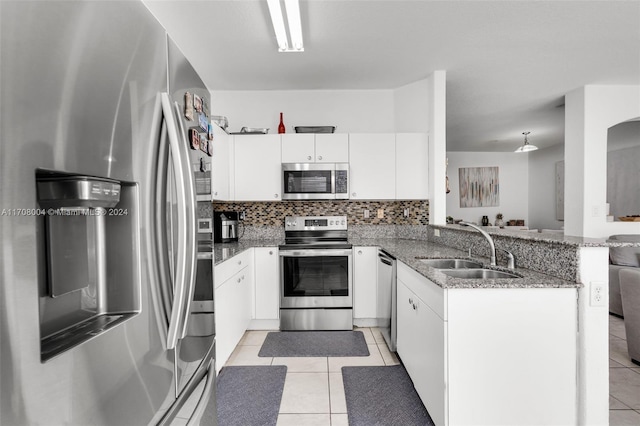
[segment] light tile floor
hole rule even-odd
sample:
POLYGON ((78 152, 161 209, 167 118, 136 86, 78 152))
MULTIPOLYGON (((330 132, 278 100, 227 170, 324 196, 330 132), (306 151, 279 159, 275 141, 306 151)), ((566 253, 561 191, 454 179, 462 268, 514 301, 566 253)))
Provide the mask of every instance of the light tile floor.
POLYGON ((623 320, 610 314, 609 319, 609 378, 610 392, 609 405, 610 409, 609 414, 610 426, 640 425, 640 366, 632 363, 627 351, 626 334, 623 320))
POLYGON ((337 426, 348 425, 345 396, 341 371, 342 366, 374 366, 395 365, 400 364, 395 354, 390 352, 377 328, 357 328, 356 330, 362 331, 369 349, 370 355, 366 357, 307 357, 283 358, 257 357, 268 331, 247 331, 230 357, 226 366, 243 365, 287 365, 287 371, 277 425, 282 426, 294 425, 299 426, 337 426))
MULTIPOLYGON (((364 335, 369 348, 370 356, 364 357, 329 358, 325 357, 279 358, 258 358, 258 352, 269 331, 247 331, 234 351, 226 365, 287 365, 288 369, 278 421, 278 426, 303 426, 307 425, 330 426, 348 425, 345 396, 340 368, 344 366, 369 365, 395 365, 399 363, 396 355, 390 352, 378 330, 374 328, 358 328, 364 335)), ((640 426, 640 366, 632 363, 628 355, 626 343, 626 334, 623 320, 614 316, 609 316, 610 395, 609 402, 609 412, 610 426, 640 426)), ((177 418, 172 426, 186 426, 187 419, 177 418)))

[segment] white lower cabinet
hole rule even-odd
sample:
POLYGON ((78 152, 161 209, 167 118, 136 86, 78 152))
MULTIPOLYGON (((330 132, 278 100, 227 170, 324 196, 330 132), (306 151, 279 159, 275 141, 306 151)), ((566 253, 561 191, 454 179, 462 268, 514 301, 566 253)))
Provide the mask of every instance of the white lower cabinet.
POLYGON ((215 282, 215 296, 214 294, 216 337, 216 370, 220 370, 228 360, 232 352, 241 339, 251 320, 253 309, 253 248, 216 266, 214 270, 215 282))
POLYGON ((577 296, 575 288, 461 288, 443 289, 401 262, 398 262, 397 311, 397 350, 420 396, 436 425, 561 425, 577 424, 577 350, 577 296))
MULTIPOLYGON (((445 382, 446 378, 445 363, 446 356, 445 343, 445 331, 446 327, 444 319, 438 316, 425 300, 421 299, 411 288, 417 286, 424 286, 424 283, 412 274, 400 270, 405 266, 398 261, 397 301, 397 351, 414 383, 415 388, 436 425, 447 425, 445 400, 446 386, 445 382)), ((441 293, 439 302, 441 303, 443 295, 441 293)), ((434 300, 438 301, 438 296, 434 296, 434 300)))
MULTIPOLYGON (((353 265, 354 269, 353 276, 354 281, 353 290, 353 316, 356 323, 360 320, 365 320, 374 321, 377 316, 377 259, 378 247, 353 247, 353 265)), ((364 322, 355 325, 366 326, 375 326, 378 324, 364 322)))
POLYGON ((256 247, 254 251, 255 281, 255 312, 254 319, 259 321, 266 320, 279 320, 279 308, 280 296, 279 285, 280 281, 278 247, 256 247))

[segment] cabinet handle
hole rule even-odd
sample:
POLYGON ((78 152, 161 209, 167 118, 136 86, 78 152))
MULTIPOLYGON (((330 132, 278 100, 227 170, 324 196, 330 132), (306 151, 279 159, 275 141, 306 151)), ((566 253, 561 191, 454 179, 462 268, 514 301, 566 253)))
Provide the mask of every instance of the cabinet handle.
POLYGON ((214 195, 217 196, 218 194, 217 190, 216 192, 215 190, 214 195))
POLYGON ((410 299, 408 300, 410 305, 413 305, 413 301, 412 298, 408 298, 410 299))
POLYGON ((417 308, 417 305, 415 304, 412 305, 414 310, 418 309, 417 308))
POLYGON ((241 278, 240 277, 237 279, 237 283, 240 283, 241 282, 241 278))
POLYGON ((357 195, 356 192, 353 192, 352 195, 354 197, 358 196, 357 195))
POLYGON ((276 200, 279 196, 280 195, 276 193, 275 195, 274 193, 274 198, 276 198, 276 200))
POLYGON ((269 255, 273 255, 273 251, 269 251, 269 255))
POLYGON ((362 251, 360 249, 358 252, 359 255, 362 255, 362 251))
POLYGON ((308 156, 307 159, 310 160, 313 158, 310 156, 308 156))
POLYGON ((322 156, 318 156, 318 160, 322 160, 322 156))
POLYGON ((238 262, 238 265, 241 265, 242 263, 242 262, 240 259, 238 262))

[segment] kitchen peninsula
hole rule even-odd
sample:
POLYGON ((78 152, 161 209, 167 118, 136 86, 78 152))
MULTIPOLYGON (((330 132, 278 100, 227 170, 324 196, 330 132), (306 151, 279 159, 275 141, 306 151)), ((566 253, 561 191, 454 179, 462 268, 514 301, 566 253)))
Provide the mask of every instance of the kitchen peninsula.
MULTIPOLYGON (((496 279, 468 279, 451 277, 420 260, 427 258, 449 258, 468 259, 471 246, 471 258, 489 268, 485 243, 476 232, 454 225, 444 226, 427 226, 426 239, 372 238, 369 229, 352 226, 349 239, 354 246, 354 263, 358 263, 359 248, 382 248, 398 259, 397 309, 398 315, 398 354, 410 375, 419 394, 436 424, 575 424, 577 420, 577 347, 578 309, 577 250, 580 245, 598 243, 544 236, 522 238, 510 235, 495 236, 497 247, 506 247, 516 254, 516 267, 514 271, 500 266, 489 269, 513 272, 518 278, 496 279), (544 254, 540 263, 527 257, 539 257, 539 251, 551 254, 551 261, 544 254)), ((255 250, 255 279, 265 281, 264 261, 257 258, 276 254, 282 239, 277 234, 214 247, 216 265, 229 264, 255 250)), ((246 328, 258 328, 278 322, 265 322, 257 312, 265 312, 264 305, 268 299, 274 305, 271 310, 277 316, 278 277, 271 277, 268 290, 257 280, 252 290, 245 292, 255 310, 245 321, 246 328)), ((277 256, 273 257, 271 270, 277 273, 277 256)), ((219 336, 224 336, 222 322, 218 320, 219 336)), ((504 260, 499 257, 499 265, 505 265, 504 260)), ((359 291, 356 283, 353 295, 359 291)))

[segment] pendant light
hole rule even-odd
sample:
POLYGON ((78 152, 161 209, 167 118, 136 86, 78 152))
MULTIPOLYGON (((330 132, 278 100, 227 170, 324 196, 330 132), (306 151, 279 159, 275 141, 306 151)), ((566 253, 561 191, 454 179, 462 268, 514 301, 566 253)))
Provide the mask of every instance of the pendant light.
POLYGON ((524 143, 521 147, 517 148, 514 152, 518 153, 534 151, 538 149, 538 147, 529 143, 528 140, 528 135, 532 132, 526 131, 528 132, 523 132, 524 138, 524 143))

